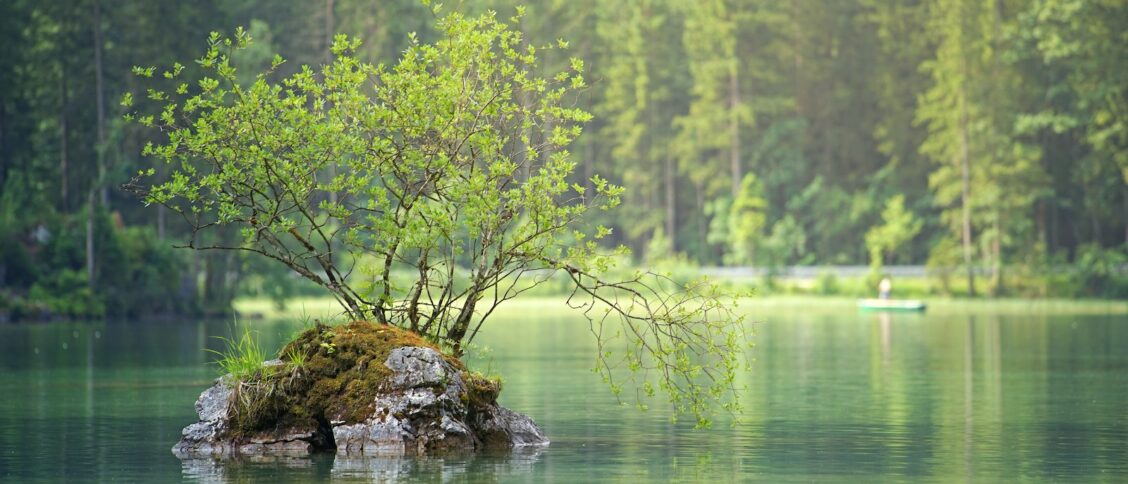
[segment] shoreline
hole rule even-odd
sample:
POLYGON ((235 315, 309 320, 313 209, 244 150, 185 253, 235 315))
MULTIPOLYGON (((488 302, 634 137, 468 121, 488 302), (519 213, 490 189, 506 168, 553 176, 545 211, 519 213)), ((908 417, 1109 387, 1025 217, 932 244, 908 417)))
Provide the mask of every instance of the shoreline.
MULTIPOLYGON (((927 314, 965 313, 969 312, 993 314, 1045 312, 1050 313, 1103 314, 1128 314, 1128 301, 1096 299, 1059 299, 1004 298, 996 299, 981 298, 923 297, 912 297, 929 303, 927 314)), ((298 318, 320 319, 332 321, 343 313, 332 298, 303 297, 290 300, 284 310, 279 311, 271 300, 264 298, 239 298, 233 303, 235 311, 242 317, 254 316, 253 319, 298 318)), ((740 309, 755 314, 758 309, 767 310, 800 309, 813 312, 826 312, 857 311, 856 303, 859 298, 849 296, 795 295, 765 295, 739 298, 740 309)), ((533 296, 510 301, 498 308, 498 313, 535 309, 550 305, 566 309, 564 296, 533 296)))

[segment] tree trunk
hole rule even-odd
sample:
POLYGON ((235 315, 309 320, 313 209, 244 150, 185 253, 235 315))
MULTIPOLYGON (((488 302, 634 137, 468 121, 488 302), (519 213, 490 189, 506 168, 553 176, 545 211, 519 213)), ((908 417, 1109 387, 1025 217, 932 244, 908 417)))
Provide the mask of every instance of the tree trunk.
POLYGON ((1058 205, 1055 201, 1050 207, 1049 212, 1049 224, 1048 233, 1049 239, 1047 249, 1048 255, 1058 248, 1059 242, 1059 232, 1060 228, 1059 223, 1059 209, 1058 205))
POLYGON ((101 186, 105 173, 104 159, 105 143, 104 108, 102 60, 101 16, 100 0, 95 0, 93 18, 95 78, 96 122, 96 176, 88 192, 87 202, 86 235, 85 248, 88 283, 92 289, 96 289, 95 280, 94 223, 97 193, 101 192, 101 203, 105 206, 108 196, 106 190, 101 186))
POLYGON ((739 82, 736 64, 736 60, 734 58, 730 67, 729 83, 731 148, 730 155, 732 194, 734 200, 739 196, 743 177, 743 173, 741 161, 742 155, 739 124, 739 109, 740 101, 739 82))
MULTIPOLYGON (((993 268, 991 288, 992 296, 997 297, 1002 294, 1002 275, 1003 265, 1001 253, 1001 241, 1002 237, 999 205, 1002 200, 996 200, 993 209, 993 223, 994 237, 991 244, 993 268)), ((995 0, 994 5, 993 30, 992 40, 994 50, 992 59, 991 84, 998 90, 1001 86, 999 73, 1000 67, 999 55, 1002 51, 1001 38, 1001 23, 1003 15, 1002 0, 995 0)), ((991 136, 991 152, 995 163, 1004 163, 999 159, 998 136, 991 136)), ((997 104, 992 104, 992 117, 996 119, 1000 117, 997 104)), ((1002 186, 996 189, 1001 192, 1002 186)), ((1004 95, 1000 91, 999 96, 1004 95)))
POLYGON ((326 0, 324 13, 325 19, 325 60, 327 64, 332 62, 332 54, 331 49, 333 41, 334 31, 334 0, 326 0))
POLYGON ((960 116, 960 148, 961 182, 962 230, 963 257, 967 272, 968 292, 969 296, 975 296, 974 269, 972 263, 972 243, 970 201, 970 171, 968 121, 968 116, 966 104, 966 94, 962 92, 959 102, 960 116))
POLYGON ((993 214, 993 227, 995 235, 992 241, 992 260, 993 264, 992 285, 992 296, 997 297, 1001 295, 1003 290, 1002 285, 1002 276, 1003 266, 1001 254, 1001 227, 999 210, 996 208, 993 214))
POLYGON ((69 210, 69 182, 68 137, 68 107, 69 102, 66 65, 64 60, 60 56, 60 155, 61 199, 62 202, 61 211, 66 212, 69 210))
POLYGON ((85 231, 85 241, 86 267, 88 283, 92 290, 96 289, 95 278, 94 232, 95 192, 92 188, 88 193, 87 200, 87 213, 85 231))
MULTIPOLYGON (((698 246, 704 248, 703 253, 711 260, 717 259, 717 252, 708 241, 709 220, 704 217, 695 217, 698 230, 698 246)), ((705 199, 702 187, 700 183, 694 181, 693 185, 696 204, 696 213, 702 214, 705 213, 705 199)), ((723 216, 722 215, 713 213, 713 217, 723 216)))
POLYGON ((97 176, 94 187, 100 192, 100 202, 102 206, 108 206, 108 190, 104 183, 106 170, 105 161, 106 142, 105 121, 105 105, 103 83, 103 50, 101 12, 101 0, 95 0, 93 17, 94 51, 96 118, 96 144, 97 176))
POLYGON ((804 64, 802 31, 799 21, 801 14, 798 0, 791 0, 791 12, 792 38, 790 43, 793 47, 793 74, 792 83, 794 90, 796 113, 802 115, 805 111, 805 98, 801 83, 799 78, 804 64))
POLYGON ((1047 235, 1048 229, 1046 221, 1046 201, 1042 200, 1036 202, 1036 218, 1035 223, 1038 240, 1048 252, 1048 239, 1047 235))
POLYGON ((475 289, 471 290, 467 295, 464 304, 455 320, 448 329, 446 337, 451 345, 454 356, 461 357, 463 352, 461 343, 466 334, 471 322, 476 304, 481 295, 481 290, 479 289, 484 281, 476 278, 474 283, 475 289))
POLYGON ((7 123, 6 122, 6 103, 0 98, 0 187, 4 186, 8 171, 9 157, 7 153, 6 136, 7 123))
MULTIPOLYGON (((327 66, 332 62, 332 47, 334 32, 334 0, 325 0, 325 60, 327 66)), ((331 160, 328 164, 330 183, 337 177, 337 164, 331 160)), ((336 204, 338 200, 338 193, 334 190, 330 190, 328 195, 330 203, 336 204)))
POLYGON ((665 158, 665 184, 666 220, 665 227, 670 246, 670 255, 677 251, 676 236, 676 198, 675 181, 676 161, 672 155, 667 154, 665 158))
MULTIPOLYGON (((595 173, 594 169, 596 153, 596 136, 589 135, 581 137, 584 144, 584 155, 582 161, 583 184, 585 188, 585 194, 594 188, 590 180, 595 173)), ((581 45, 580 59, 591 59, 592 43, 591 39, 584 39, 581 45)), ((583 96, 584 102, 583 108, 587 112, 595 112, 595 103, 589 89, 587 95, 583 96)), ((593 33, 595 28, 594 16, 588 17, 587 30, 593 33)))

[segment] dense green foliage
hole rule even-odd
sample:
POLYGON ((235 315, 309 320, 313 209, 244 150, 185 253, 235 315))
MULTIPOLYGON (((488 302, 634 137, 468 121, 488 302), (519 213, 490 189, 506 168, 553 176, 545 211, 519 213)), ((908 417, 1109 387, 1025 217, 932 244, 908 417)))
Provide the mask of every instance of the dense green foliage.
MULTIPOLYGON (((572 148, 576 170, 568 183, 583 183, 596 173, 627 188, 621 209, 601 216, 609 245, 625 244, 646 260, 675 260, 697 265, 864 264, 873 260, 866 235, 882 224, 887 200, 902 195, 904 210, 922 223, 919 233, 895 247, 882 248, 888 261, 929 265, 952 293, 967 293, 970 277, 982 292, 1001 295, 1124 296, 1123 265, 1128 234, 1128 3, 1123 0, 793 0, 634 0, 612 4, 590 0, 533 0, 519 23, 523 45, 546 46, 570 38, 570 49, 541 50, 546 71, 561 70, 575 57, 584 59, 590 86, 573 102, 597 116, 572 148), (758 193, 741 201, 746 174, 758 180, 758 193)), ((322 2, 263 0, 168 2, 81 0, 14 0, 0 3, 0 207, 13 216, 2 221, 5 252, 1 298, 27 300, 35 274, 50 275, 56 290, 86 277, 91 297, 106 304, 109 290, 95 280, 110 269, 100 257, 97 213, 119 214, 127 230, 145 226, 144 240, 181 240, 187 229, 162 210, 146 211, 119 187, 140 169, 163 169, 152 156, 138 156, 150 135, 121 121, 117 96, 140 85, 129 72, 132 65, 167 65, 197 56, 205 33, 245 26, 257 42, 234 59, 247 86, 278 52, 287 58, 270 80, 328 63, 334 32, 365 39, 354 55, 362 63, 390 62, 408 47, 410 31, 423 43, 436 38, 432 13, 417 0, 329 0, 322 2), (65 227, 79 258, 50 266, 33 234, 40 225, 65 227)), ((279 296, 306 289, 297 279, 263 285, 264 265, 240 256, 204 252, 175 257, 163 280, 185 281, 179 290, 195 307, 223 311, 238 290, 279 296)), ((476 13, 492 7, 508 17, 519 0, 466 0, 446 7, 476 13)), ((527 127, 533 144, 550 137, 554 125, 527 127)), ((89 309, 59 311, 96 314, 97 304, 75 304, 89 309)), ((139 95, 138 109, 161 104, 139 95)))
POLYGON ((179 278, 185 275, 185 258, 166 243, 160 243, 151 229, 144 227, 122 227, 120 220, 101 210, 93 218, 93 236, 97 259, 102 262, 95 272, 93 286, 88 279, 84 259, 83 225, 87 216, 83 213, 67 216, 51 216, 36 222, 30 236, 10 229, 20 226, 11 214, 0 214, 0 220, 10 221, 0 231, 0 267, 6 284, 0 289, 0 320, 107 317, 116 319, 166 315, 187 315, 200 313, 193 300, 182 292, 188 284, 179 278))

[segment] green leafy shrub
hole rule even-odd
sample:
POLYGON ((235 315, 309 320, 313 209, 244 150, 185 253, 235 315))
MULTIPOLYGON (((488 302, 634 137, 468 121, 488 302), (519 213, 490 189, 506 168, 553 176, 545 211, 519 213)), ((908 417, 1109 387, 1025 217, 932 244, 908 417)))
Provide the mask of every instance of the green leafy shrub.
POLYGON ((1076 260, 1076 276, 1085 293, 1090 296, 1120 298, 1128 297, 1128 256, 1124 247, 1104 248, 1094 244, 1088 244, 1079 248, 1076 260))
POLYGON ((40 305, 51 315, 73 318, 103 317, 106 311, 104 303, 94 293, 88 283, 86 274, 80 271, 71 269, 64 269, 52 273, 42 278, 33 285, 28 294, 29 301, 34 305, 40 305))
POLYGON ((815 293, 822 295, 833 295, 838 294, 840 290, 838 278, 833 271, 825 270, 820 272, 815 282, 815 293))

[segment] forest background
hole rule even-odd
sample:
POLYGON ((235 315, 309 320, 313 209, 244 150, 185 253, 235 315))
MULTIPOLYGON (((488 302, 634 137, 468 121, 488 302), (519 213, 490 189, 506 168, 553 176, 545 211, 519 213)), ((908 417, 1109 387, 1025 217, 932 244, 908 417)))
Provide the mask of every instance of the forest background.
MULTIPOLYGON (((754 286, 758 292, 868 293, 889 264, 925 265, 928 277, 899 285, 928 295, 1128 298, 1128 0, 540 0, 463 0, 443 7, 475 13, 494 8, 505 18, 527 3, 521 22, 527 44, 546 54, 545 72, 557 71, 573 57, 584 58, 591 86, 574 104, 597 115, 574 146, 579 184, 596 173, 627 188, 622 207, 598 221, 614 229, 609 242, 633 248, 635 265, 656 266, 686 278, 724 266, 761 268, 765 278, 733 283, 754 286), (842 282, 828 269, 812 283, 788 286, 781 278, 788 266, 870 265, 867 277, 842 282)), ((121 94, 139 90, 133 66, 168 66, 203 54, 209 32, 245 26, 256 43, 234 60, 250 76, 270 65, 275 52, 287 59, 276 75, 327 62, 334 32, 364 39, 359 55, 367 61, 392 63, 414 35, 430 41, 433 13, 417 0, 250 0, 174 2, 131 0, 13 0, 0 3, 0 320, 205 314, 225 314, 239 294, 278 299, 312 290, 282 268, 237 253, 173 250, 187 238, 186 226, 162 209, 146 208, 123 187, 141 170, 165 168, 140 153, 152 134, 122 120, 121 94)))

